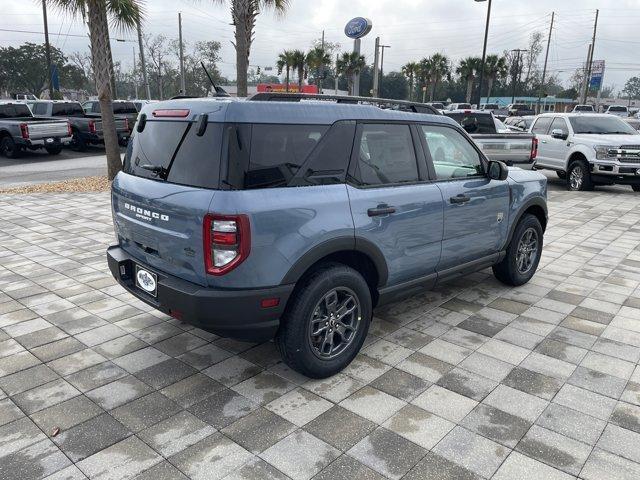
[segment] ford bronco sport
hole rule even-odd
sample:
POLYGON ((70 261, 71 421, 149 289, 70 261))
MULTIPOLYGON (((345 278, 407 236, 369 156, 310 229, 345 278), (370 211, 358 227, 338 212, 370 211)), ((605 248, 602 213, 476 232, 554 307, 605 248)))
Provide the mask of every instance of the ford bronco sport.
POLYGON ((171 316, 220 335, 253 342, 274 338, 286 364, 307 376, 320 378, 335 374, 351 362, 364 343, 375 306, 405 297, 449 279, 492 266, 497 278, 508 285, 522 285, 533 276, 540 258, 547 219, 545 177, 538 172, 507 168, 502 162, 489 162, 457 122, 444 116, 386 110, 373 106, 302 102, 223 101, 212 99, 182 99, 146 105, 141 111, 125 156, 124 169, 112 183, 112 205, 117 244, 107 249, 109 267, 119 283, 138 298, 171 316))

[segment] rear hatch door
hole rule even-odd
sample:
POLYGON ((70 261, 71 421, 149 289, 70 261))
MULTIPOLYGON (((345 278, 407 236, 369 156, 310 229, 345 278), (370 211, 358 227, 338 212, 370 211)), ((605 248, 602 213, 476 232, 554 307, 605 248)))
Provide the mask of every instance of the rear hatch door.
POLYGON ((203 249, 203 219, 209 209, 219 182, 220 153, 223 126, 219 123, 209 123, 203 136, 198 135, 193 121, 185 119, 148 119, 142 132, 134 131, 124 162, 124 171, 117 176, 112 186, 112 205, 116 229, 121 247, 131 255, 152 268, 206 286, 206 278, 203 249), (164 172, 158 173, 158 168, 164 168, 164 172))

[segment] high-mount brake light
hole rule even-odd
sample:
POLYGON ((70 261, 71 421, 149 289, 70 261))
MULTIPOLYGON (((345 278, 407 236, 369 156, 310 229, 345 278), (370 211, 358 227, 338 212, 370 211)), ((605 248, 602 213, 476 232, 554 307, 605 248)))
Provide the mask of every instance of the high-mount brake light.
POLYGON ((230 215, 208 214, 204 217, 203 228, 204 250, 205 269, 208 274, 219 276, 227 273, 235 268, 246 259, 250 252, 250 229, 249 218, 245 215, 230 215))
POLYGON ((161 109, 159 110, 154 110, 152 113, 153 116, 157 118, 169 118, 173 117, 178 118, 184 118, 190 115, 190 109, 161 109))
POLYGON ((28 124, 24 123, 21 123, 20 126, 21 135, 23 139, 28 139, 29 137, 29 131, 28 124))

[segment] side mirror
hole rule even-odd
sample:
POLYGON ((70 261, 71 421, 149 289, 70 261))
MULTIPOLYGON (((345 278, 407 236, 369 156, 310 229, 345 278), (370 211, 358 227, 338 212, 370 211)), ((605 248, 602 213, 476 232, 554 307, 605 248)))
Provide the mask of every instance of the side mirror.
POLYGON ((553 129, 551 133, 552 138, 560 139, 563 140, 567 139, 568 135, 564 133, 561 129, 553 129))
POLYGON ((506 164, 500 161, 490 161, 488 168, 488 177, 493 180, 501 180, 503 181, 507 179, 508 175, 508 168, 506 164))

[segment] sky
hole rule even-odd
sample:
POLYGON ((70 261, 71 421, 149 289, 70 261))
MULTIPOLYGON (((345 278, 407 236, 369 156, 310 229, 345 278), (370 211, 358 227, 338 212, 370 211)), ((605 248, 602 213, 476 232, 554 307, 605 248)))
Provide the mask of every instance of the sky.
MULTIPOLYGON (((356 16, 371 18, 373 29, 362 41, 362 52, 372 64, 375 37, 380 36, 382 43, 391 47, 384 52, 384 71, 399 70, 403 64, 438 52, 446 54, 455 61, 466 56, 481 56, 487 7, 487 3, 470 0, 290 0, 290 8, 283 17, 266 10, 259 15, 250 60, 251 66, 264 68, 275 65, 277 54, 285 49, 308 49, 314 39, 320 38, 324 29, 326 41, 341 43, 342 50, 352 50, 352 42, 344 34, 344 27, 348 20, 356 16)), ((506 50, 527 47, 529 35, 538 30, 547 38, 553 9, 556 14, 549 55, 549 72, 558 74, 564 81, 584 63, 592 34, 596 8, 600 10, 594 59, 605 59, 606 65, 604 83, 620 90, 629 77, 640 74, 640 28, 640 0, 493 0, 487 53, 500 53, 506 50)), ((204 40, 216 40, 222 43, 220 70, 227 78, 235 78, 235 52, 231 43, 233 36, 228 3, 208 0, 145 0, 144 31, 153 35, 161 33, 174 38, 178 35, 178 11, 182 11, 184 40, 188 43, 204 40)), ((43 34, 6 31, 15 30, 43 32, 42 8, 38 0, 11 1, 0 0, 4 8, 0 16, 0 46, 16 46, 26 41, 43 42, 43 34)), ((49 30, 52 44, 66 52, 88 51, 87 28, 79 19, 73 20, 49 7, 49 30)), ((112 41, 113 59, 130 68, 137 44, 135 32, 113 32, 112 37, 127 40, 123 42, 112 41)), ((541 66, 544 59, 544 51, 539 60, 541 66)))

